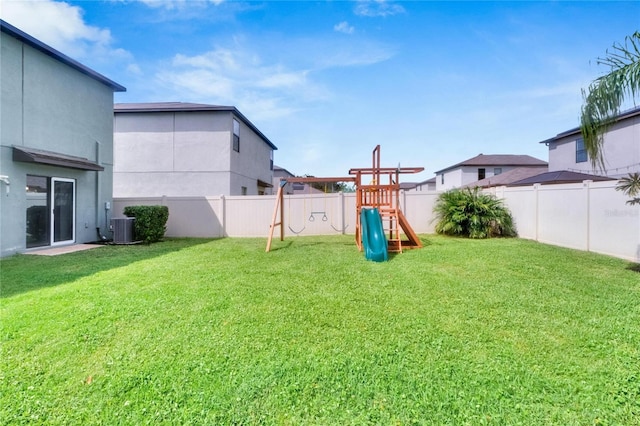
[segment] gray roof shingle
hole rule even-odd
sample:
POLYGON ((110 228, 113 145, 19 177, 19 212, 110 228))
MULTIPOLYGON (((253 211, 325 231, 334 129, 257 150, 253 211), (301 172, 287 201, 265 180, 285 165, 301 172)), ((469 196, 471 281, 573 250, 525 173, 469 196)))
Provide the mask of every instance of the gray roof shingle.
POLYGON ((538 183, 543 185, 548 184, 579 183, 586 180, 597 181, 604 181, 617 180, 609 177, 588 174, 584 173, 562 170, 558 171, 548 172, 537 175, 514 182, 506 186, 526 186, 538 183))

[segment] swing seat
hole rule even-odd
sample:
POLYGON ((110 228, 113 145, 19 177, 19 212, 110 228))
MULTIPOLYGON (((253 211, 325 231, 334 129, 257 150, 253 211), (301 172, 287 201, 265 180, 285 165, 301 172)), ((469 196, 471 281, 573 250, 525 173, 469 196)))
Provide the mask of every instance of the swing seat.
POLYGON ((298 235, 303 232, 306 228, 306 226, 302 226, 304 227, 299 231, 294 231, 296 230, 292 229, 290 225, 288 225, 288 229, 293 233, 297 235, 298 235))

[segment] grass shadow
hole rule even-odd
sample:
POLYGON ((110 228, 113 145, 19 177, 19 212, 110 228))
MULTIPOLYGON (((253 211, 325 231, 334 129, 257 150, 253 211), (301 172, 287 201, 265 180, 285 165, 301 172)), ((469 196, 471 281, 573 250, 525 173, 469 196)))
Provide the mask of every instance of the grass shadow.
POLYGON ((52 287, 70 282, 103 271, 128 265, 140 261, 164 255, 169 253, 214 241, 210 239, 166 239, 164 241, 148 245, 109 245, 91 250, 74 252, 55 256, 44 256, 19 254, 0 260, 1 279, 0 288, 0 298, 7 298, 19 294, 48 287, 52 287))
POLYGON ((274 252, 276 252, 280 250, 284 250, 290 248, 293 243, 292 241, 287 241, 283 242, 279 242, 278 246, 274 246, 274 245, 271 246, 269 251, 274 252))
POLYGON ((640 273, 640 264, 638 263, 630 263, 627 267, 626 269, 636 272, 640 273))

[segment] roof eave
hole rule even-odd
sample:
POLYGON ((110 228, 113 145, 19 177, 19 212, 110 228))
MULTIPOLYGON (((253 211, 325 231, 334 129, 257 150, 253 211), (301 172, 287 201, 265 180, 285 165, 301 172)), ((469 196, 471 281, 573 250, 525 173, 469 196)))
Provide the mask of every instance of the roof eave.
POLYGON ((259 129, 234 106, 225 106, 198 104, 176 103, 171 106, 166 103, 161 103, 156 106, 152 103, 148 103, 151 106, 127 108, 119 105, 127 105, 125 104, 116 104, 114 107, 114 113, 122 114, 131 113, 164 112, 169 112, 173 113, 180 112, 230 112, 242 121, 268 145, 274 150, 278 149, 259 129))
MULTIPOLYGON (((556 136, 540 142, 538 143, 543 143, 547 145, 558 141, 569 136, 581 134, 581 127, 577 127, 557 134, 556 136)), ((617 123, 621 121, 626 119, 635 117, 640 115, 640 107, 636 107, 626 111, 621 112, 614 120, 614 123, 617 123)))
POLYGON ((115 92, 125 92, 126 88, 101 74, 93 70, 33 37, 8 23, 0 18, 0 28, 2 32, 7 34, 48 56, 68 66, 111 88, 115 92))

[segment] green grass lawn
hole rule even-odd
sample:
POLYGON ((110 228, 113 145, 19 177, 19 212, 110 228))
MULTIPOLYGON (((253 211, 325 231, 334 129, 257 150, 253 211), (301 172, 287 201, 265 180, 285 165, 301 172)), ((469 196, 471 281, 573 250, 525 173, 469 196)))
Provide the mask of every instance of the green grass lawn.
POLYGON ((514 239, 474 240, 424 236, 425 248, 395 255, 386 263, 367 262, 349 236, 293 238, 274 242, 272 253, 264 253, 265 239, 171 240, 149 246, 112 246, 54 257, 18 255, 1 261, 1 301, 0 422, 7 424, 312 424, 545 425, 640 424, 640 274, 622 260, 514 239))

